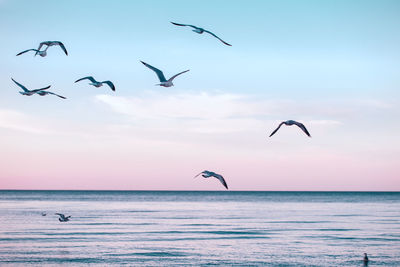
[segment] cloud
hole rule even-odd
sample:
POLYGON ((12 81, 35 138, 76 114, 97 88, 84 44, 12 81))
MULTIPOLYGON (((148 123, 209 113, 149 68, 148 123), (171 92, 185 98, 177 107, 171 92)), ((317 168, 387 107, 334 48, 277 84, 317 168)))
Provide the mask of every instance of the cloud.
POLYGON ((47 128, 40 125, 40 121, 31 116, 25 114, 17 111, 12 110, 8 110, 2 109, 4 110, 0 110, 0 128, 4 128, 9 129, 21 131, 29 133, 40 134, 49 134, 51 131, 47 128))

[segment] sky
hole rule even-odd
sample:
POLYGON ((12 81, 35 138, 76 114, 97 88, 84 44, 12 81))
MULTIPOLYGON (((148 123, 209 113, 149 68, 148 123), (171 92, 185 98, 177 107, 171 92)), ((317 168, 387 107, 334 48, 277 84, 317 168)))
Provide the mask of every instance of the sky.
POLYGON ((378 1, 175 1, 46 1, 0 0, 0 35, 2 39, 0 53, 0 189, 165 190, 225 190, 216 179, 192 178, 202 170, 211 170, 224 176, 231 190, 325 190, 400 191, 400 74, 400 1, 378 1), (18 52, 37 47, 41 41, 61 40, 69 51, 67 57, 59 47, 50 47, 45 58, 28 53, 15 57, 18 52), (50 91, 66 96, 66 100, 52 96, 22 96, 11 78, 31 89, 52 85, 50 91), (156 75, 139 62, 142 60, 162 70, 167 78, 186 69, 190 71, 176 78, 172 88, 159 87, 156 75), (272 138, 267 137, 282 120, 295 119, 305 124, 312 136, 308 138, 297 126, 281 128, 272 138), (170 21, 195 25, 213 32, 233 47, 226 46, 210 35, 193 33, 188 27, 173 26, 170 21), (86 81, 73 82, 89 74, 99 80, 112 80, 116 87, 115 93, 106 86, 95 88, 86 81))

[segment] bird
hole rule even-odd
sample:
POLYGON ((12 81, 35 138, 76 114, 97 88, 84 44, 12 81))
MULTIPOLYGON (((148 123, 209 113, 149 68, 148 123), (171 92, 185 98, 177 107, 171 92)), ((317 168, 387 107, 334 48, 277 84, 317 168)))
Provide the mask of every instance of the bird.
POLYGON ((363 260, 364 264, 367 264, 369 261, 367 254, 368 253, 364 253, 364 257, 363 260))
POLYGON ((193 28, 194 30, 191 31, 198 33, 199 34, 205 33, 204 32, 208 33, 216 38, 226 45, 228 46, 232 46, 232 45, 224 41, 216 35, 213 33, 209 31, 199 27, 192 25, 187 24, 183 24, 172 22, 171 23, 177 26, 188 26, 193 28))
POLYGON ((167 80, 166 79, 162 71, 142 61, 139 61, 143 64, 150 69, 154 71, 157 75, 160 81, 160 84, 155 84, 157 85, 165 87, 170 87, 174 85, 172 82, 176 77, 184 73, 189 71, 190 70, 186 70, 177 74, 173 76, 167 80))
POLYGON ((110 81, 109 80, 100 82, 95 80, 92 76, 86 76, 88 77, 81 78, 75 81, 75 83, 81 81, 85 79, 87 79, 91 81, 92 82, 88 84, 95 86, 96 88, 97 86, 97 88, 102 86, 103 84, 104 83, 108 85, 113 91, 115 91, 115 87, 113 83, 110 81))
POLYGON ((217 178, 223 185, 227 190, 228 188, 228 186, 225 180, 222 175, 218 174, 215 173, 207 170, 205 170, 203 171, 194 177, 195 178, 199 176, 199 175, 203 175, 201 176, 205 178, 213 177, 217 178))
POLYGON ((283 124, 288 125, 288 126, 295 125, 299 127, 307 136, 311 137, 310 133, 308 131, 304 125, 304 124, 298 122, 293 120, 286 120, 288 121, 281 122, 277 128, 271 133, 269 137, 273 136, 280 128, 283 124))
POLYGON ((55 213, 55 215, 59 215, 60 216, 59 219, 60 222, 66 222, 70 220, 68 219, 72 217, 70 216, 65 217, 65 215, 60 213, 55 213))
POLYGON ((46 91, 44 91, 48 89, 52 86, 50 85, 48 86, 43 88, 31 90, 29 90, 24 86, 21 84, 17 82, 12 78, 11 78, 13 82, 17 84, 19 87, 23 89, 23 91, 18 92, 23 95, 30 96, 34 94, 37 94, 41 96, 44 96, 48 94, 54 95, 64 99, 66 99, 66 97, 56 94, 52 92, 46 91))
POLYGON ((41 57, 45 57, 47 54, 47 49, 41 51, 36 49, 30 49, 23 51, 17 54, 16 56, 20 56, 20 55, 30 51, 34 51, 36 52, 35 55, 37 54, 41 56, 41 57))
POLYGON ((47 214, 44 212, 41 213, 42 216, 46 216, 47 214))
MULTIPOLYGON (((54 46, 56 45, 60 46, 66 55, 68 55, 68 53, 63 43, 59 41, 45 41, 40 43, 38 49, 36 50, 39 50, 43 47, 42 46, 46 45, 47 46, 45 50, 43 51, 46 51, 50 46, 54 46)), ((39 54, 39 52, 37 51, 35 54, 35 56, 39 54)))

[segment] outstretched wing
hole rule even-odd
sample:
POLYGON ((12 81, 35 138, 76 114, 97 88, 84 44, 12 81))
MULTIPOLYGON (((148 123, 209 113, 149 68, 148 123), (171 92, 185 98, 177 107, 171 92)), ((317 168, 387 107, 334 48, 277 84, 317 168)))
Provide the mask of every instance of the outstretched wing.
POLYGON ((84 77, 79 79, 75 81, 75 83, 83 80, 87 79, 94 83, 97 82, 92 76, 86 76, 88 77, 84 77))
POLYGON ((281 122, 277 128, 271 133, 269 137, 273 136, 280 128, 284 123, 285 122, 281 122))
POLYGON ((167 81, 162 71, 142 61, 140 62, 150 69, 154 71, 157 75, 160 81, 161 82, 165 82, 167 81))
POLYGON ((36 92, 49 89, 51 86, 50 84, 49 86, 48 86, 44 88, 36 89, 30 91, 32 92, 36 92))
POLYGON ((46 92, 47 94, 51 94, 57 96, 61 98, 66 99, 66 97, 62 96, 52 92, 46 92))
POLYGON ((298 122, 294 122, 294 124, 298 126, 307 136, 311 137, 310 133, 308 131, 304 125, 304 124, 298 122))
POLYGON ((179 73, 171 77, 168 81, 171 82, 173 81, 173 79, 182 74, 189 71, 190 70, 186 70, 184 71, 179 73))
POLYGON ((101 83, 105 83, 114 91, 115 91, 115 87, 113 83, 112 82, 107 80, 108 81, 104 81, 101 83))
POLYGON ((14 83, 15 83, 26 92, 27 92, 31 91, 29 90, 24 86, 21 84, 17 82, 12 78, 11 78, 14 83))
POLYGON ((54 42, 57 43, 62 49, 67 56, 68 54, 68 53, 63 43, 59 41, 54 42))
POLYGON ((16 56, 18 56, 25 53, 30 51, 34 51, 39 52, 39 50, 35 49, 29 49, 24 51, 23 51, 17 54, 16 56))
POLYGON ((219 180, 224 186, 227 190, 228 188, 228 186, 225 180, 222 175, 217 174, 213 174, 213 176, 219 180))
POLYGON ((209 31, 205 30, 203 31, 206 32, 213 36, 219 40, 226 45, 231 46, 232 46, 232 45, 224 41, 216 35, 213 33, 209 31))
POLYGON ((193 25, 185 24, 181 24, 173 22, 170 22, 173 24, 177 26, 187 26, 197 29, 198 29, 200 28, 193 25))
POLYGON ((194 177, 195 178, 204 173, 206 171, 203 171, 201 172, 194 177))

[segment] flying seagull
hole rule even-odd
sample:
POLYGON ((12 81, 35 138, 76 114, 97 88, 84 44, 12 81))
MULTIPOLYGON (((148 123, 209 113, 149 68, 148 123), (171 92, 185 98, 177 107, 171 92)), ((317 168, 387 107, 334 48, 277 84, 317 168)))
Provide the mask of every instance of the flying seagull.
POLYGON ((107 80, 108 81, 103 81, 101 82, 97 81, 91 76, 86 76, 88 77, 81 78, 75 81, 75 83, 83 80, 87 79, 91 81, 92 82, 88 84, 95 86, 96 88, 97 86, 97 88, 102 86, 103 84, 104 83, 108 85, 113 91, 115 91, 115 87, 113 83, 112 82, 107 80))
POLYGON ((293 120, 286 120, 288 121, 281 122, 277 128, 271 133, 269 137, 273 136, 280 128, 283 124, 288 125, 288 126, 295 125, 299 127, 307 136, 311 137, 310 133, 308 131, 304 125, 304 124, 297 122, 293 120))
POLYGON ((65 215, 60 213, 55 213, 55 215, 59 215, 60 216, 59 219, 60 222, 66 222, 70 220, 68 219, 72 217, 70 216, 65 217, 65 215))
POLYGON ((202 175, 202 177, 206 178, 213 177, 217 178, 224 186, 227 190, 228 188, 228 186, 225 180, 222 175, 218 174, 215 173, 207 170, 206 170, 193 177, 195 178, 200 175, 202 175))
MULTIPOLYGON (((45 50, 43 51, 46 51, 50 46, 54 46, 56 45, 60 46, 66 55, 68 55, 68 53, 63 43, 59 41, 43 41, 45 42, 41 42, 37 50, 40 50, 42 47, 42 46, 46 45, 47 46, 45 50)), ((40 53, 38 51, 35 54, 35 56, 40 53)))
POLYGON ((48 94, 54 95, 64 99, 66 99, 66 97, 56 94, 52 92, 46 91, 44 91, 48 89, 52 86, 48 86, 43 88, 31 90, 29 90, 24 86, 21 84, 17 82, 12 78, 11 78, 13 82, 17 84, 19 87, 23 89, 23 91, 18 92, 23 95, 30 96, 34 94, 37 94, 41 96, 44 96, 48 94))
POLYGON ((20 55, 30 51, 34 51, 36 52, 35 55, 37 54, 41 56, 41 57, 45 57, 47 54, 47 47, 46 49, 42 51, 35 49, 29 49, 21 52, 16 55, 16 56, 20 56, 20 55))
POLYGON ((202 34, 204 32, 208 33, 216 38, 226 45, 231 46, 233 46, 232 45, 224 41, 216 35, 213 33, 202 28, 194 26, 194 25, 185 24, 181 24, 173 22, 170 22, 173 24, 177 26, 188 26, 193 28, 194 30, 191 31, 195 32, 199 34, 202 34))
POLYGON ((177 74, 173 76, 167 80, 166 79, 162 71, 142 61, 139 61, 142 63, 147 67, 152 70, 156 73, 160 81, 160 84, 155 84, 157 85, 165 87, 170 87, 174 85, 173 82, 172 84, 173 79, 182 74, 189 71, 190 70, 186 70, 177 74))

